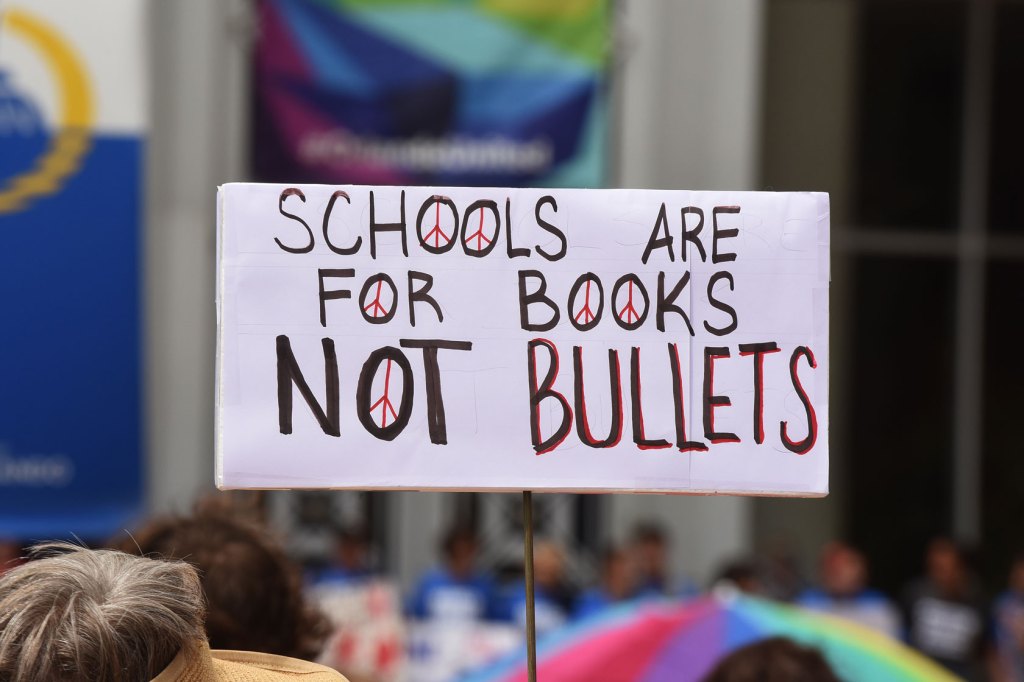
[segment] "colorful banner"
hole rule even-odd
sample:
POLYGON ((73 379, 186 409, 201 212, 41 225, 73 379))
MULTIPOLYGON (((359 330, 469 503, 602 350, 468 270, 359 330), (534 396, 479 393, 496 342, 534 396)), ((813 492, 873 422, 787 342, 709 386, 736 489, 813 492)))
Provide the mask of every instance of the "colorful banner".
POLYGON ((336 183, 595 187, 604 185, 606 130, 605 68, 610 34, 608 0, 261 0, 259 7, 259 39, 255 53, 255 117, 252 153, 257 180, 287 182, 312 181, 336 183))
POLYGON ((144 5, 136 0, 104 0, 85 3, 74 0, 13 0, 0 6, 0 230, 0 289, 3 301, 0 386, 0 538, 103 537, 127 521, 141 506, 141 484, 139 263, 144 123, 146 119, 144 5))

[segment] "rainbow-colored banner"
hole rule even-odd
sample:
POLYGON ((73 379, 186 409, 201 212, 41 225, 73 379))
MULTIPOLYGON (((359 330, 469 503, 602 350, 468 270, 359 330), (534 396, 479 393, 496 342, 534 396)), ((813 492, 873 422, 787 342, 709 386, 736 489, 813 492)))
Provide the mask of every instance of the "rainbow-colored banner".
POLYGON ((256 178, 263 181, 380 184, 600 187, 605 181, 607 119, 606 66, 610 37, 609 2, 602 0, 261 0, 259 7, 259 38, 255 53, 253 162, 256 178))

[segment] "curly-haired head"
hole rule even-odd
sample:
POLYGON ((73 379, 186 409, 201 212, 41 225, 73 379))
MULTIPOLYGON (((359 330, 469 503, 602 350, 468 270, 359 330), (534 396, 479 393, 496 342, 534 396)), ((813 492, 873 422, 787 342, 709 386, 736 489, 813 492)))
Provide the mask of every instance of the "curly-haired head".
POLYGON ((774 637, 750 644, 736 650, 726 657, 704 678, 703 682, 841 682, 822 654, 816 649, 798 644, 791 640, 781 637, 774 637))
POLYGON ((305 601, 300 572, 266 528, 235 517, 224 511, 201 509, 190 517, 157 519, 150 522, 129 539, 119 543, 120 549, 149 556, 184 560, 198 569, 208 605, 206 629, 211 648, 256 651, 312 660, 319 654, 329 630, 328 622, 321 613, 305 601))

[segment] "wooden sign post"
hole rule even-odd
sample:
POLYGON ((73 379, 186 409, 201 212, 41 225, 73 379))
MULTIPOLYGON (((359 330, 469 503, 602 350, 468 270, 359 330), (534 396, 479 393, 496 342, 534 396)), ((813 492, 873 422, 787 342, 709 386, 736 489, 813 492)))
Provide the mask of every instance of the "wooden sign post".
POLYGON ((523 491, 524 557, 525 584, 526 596, 526 628, 528 675, 529 682, 536 682, 536 635, 535 612, 535 591, 534 568, 532 491, 523 491))

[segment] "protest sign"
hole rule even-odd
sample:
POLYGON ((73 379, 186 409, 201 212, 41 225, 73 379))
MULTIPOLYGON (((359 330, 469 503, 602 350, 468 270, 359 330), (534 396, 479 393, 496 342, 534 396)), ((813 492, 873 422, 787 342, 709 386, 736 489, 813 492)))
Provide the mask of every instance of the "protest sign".
POLYGON ((307 488, 612 491, 820 496, 827 493, 829 212, 827 195, 811 193, 396 187, 229 184, 219 192, 217 443, 217 484, 223 488, 307 488))

